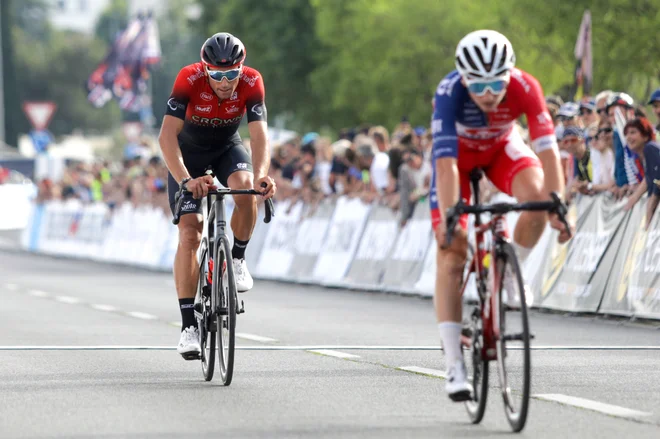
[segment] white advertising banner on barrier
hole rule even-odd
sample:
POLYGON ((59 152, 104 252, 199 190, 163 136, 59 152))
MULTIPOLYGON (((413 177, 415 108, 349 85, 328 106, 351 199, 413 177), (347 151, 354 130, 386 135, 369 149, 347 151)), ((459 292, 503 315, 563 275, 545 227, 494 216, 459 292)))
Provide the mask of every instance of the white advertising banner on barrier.
POLYGON ((261 277, 273 279, 286 279, 294 256, 296 236, 303 206, 303 202, 298 202, 292 207, 287 203, 283 203, 279 208, 277 214, 269 226, 257 267, 256 275, 261 277))
POLYGON ((313 273, 314 278, 322 282, 339 282, 343 280, 351 263, 361 238, 369 213, 371 206, 365 204, 358 199, 351 199, 344 197, 338 199, 337 205, 327 233, 325 242, 313 273))
POLYGON ((31 184, 0 184, 0 206, 2 206, 2 212, 0 215, 0 230, 22 230, 28 225, 29 219, 32 212, 32 200, 36 195, 36 187, 31 184))

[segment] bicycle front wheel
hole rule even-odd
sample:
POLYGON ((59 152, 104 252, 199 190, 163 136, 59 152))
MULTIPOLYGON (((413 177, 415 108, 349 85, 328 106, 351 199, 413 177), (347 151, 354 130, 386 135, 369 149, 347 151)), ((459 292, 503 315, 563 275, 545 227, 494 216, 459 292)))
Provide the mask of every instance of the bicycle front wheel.
POLYGON ((208 292, 207 281, 209 257, 208 240, 204 238, 201 244, 201 252, 197 297, 200 299, 201 309, 200 315, 196 312, 197 321, 200 334, 201 360, 203 375, 206 381, 212 380, 214 373, 216 346, 216 339, 210 324, 213 320, 211 296, 208 292))
POLYGON ((531 367, 530 336, 526 298, 521 270, 513 247, 508 243, 502 243, 496 258, 496 274, 495 279, 496 305, 494 311, 495 317, 494 322, 496 334, 497 362, 501 389, 504 402, 505 413, 513 431, 518 432, 524 428, 526 422, 529 404, 531 383, 531 367))
POLYGON ((222 380, 225 386, 229 386, 232 382, 234 363, 236 314, 237 308, 237 293, 233 268, 228 240, 223 236, 217 241, 214 271, 214 279, 219 279, 214 284, 217 290, 216 294, 219 299, 218 303, 217 328, 217 338, 219 350, 219 363, 222 380))

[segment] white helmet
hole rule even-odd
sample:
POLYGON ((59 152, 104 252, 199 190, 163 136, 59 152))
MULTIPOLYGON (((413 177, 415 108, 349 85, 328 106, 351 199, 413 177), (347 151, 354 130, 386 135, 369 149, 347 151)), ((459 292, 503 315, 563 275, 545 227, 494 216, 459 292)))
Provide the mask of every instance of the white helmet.
POLYGON ((469 33, 459 43, 456 49, 456 66, 461 76, 468 80, 476 80, 500 78, 506 76, 515 65, 515 56, 513 48, 509 40, 499 32, 491 30, 480 30, 469 33))

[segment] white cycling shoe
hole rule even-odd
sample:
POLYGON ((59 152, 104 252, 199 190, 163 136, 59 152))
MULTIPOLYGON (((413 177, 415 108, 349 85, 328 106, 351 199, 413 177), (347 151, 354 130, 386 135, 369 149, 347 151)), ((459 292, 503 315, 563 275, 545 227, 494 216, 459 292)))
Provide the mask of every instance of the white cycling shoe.
POLYGON ((200 359, 201 352, 199 331, 197 327, 190 326, 182 331, 181 334, 179 343, 177 347, 177 352, 186 360, 195 360, 200 359))
POLYGON ((462 402, 471 400, 472 398, 473 389, 471 385, 468 381, 467 373, 464 361, 460 360, 448 367, 446 379, 445 389, 450 399, 455 402, 462 402))
POLYGON ((238 293, 245 292, 251 289, 254 283, 252 278, 249 272, 245 259, 233 259, 233 263, 235 280, 238 293))

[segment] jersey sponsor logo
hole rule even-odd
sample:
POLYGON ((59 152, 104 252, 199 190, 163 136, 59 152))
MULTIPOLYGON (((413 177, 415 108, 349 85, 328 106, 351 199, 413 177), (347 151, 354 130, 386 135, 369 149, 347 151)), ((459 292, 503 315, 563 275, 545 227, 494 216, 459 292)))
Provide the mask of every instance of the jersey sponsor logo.
POLYGON ((531 88, 530 84, 525 80, 521 71, 517 69, 513 69, 511 73, 511 74, 523 87, 526 93, 530 92, 531 88))
POLYGON ((238 93, 235 91, 232 95, 230 99, 230 101, 233 101, 238 100, 238 93))
POLYGON ((206 101, 210 101, 213 99, 213 95, 210 95, 212 94, 206 92, 202 92, 200 95, 200 98, 206 101))
POLYGON ((197 115, 193 115, 191 118, 193 122, 194 122, 200 125, 209 126, 213 126, 215 127, 220 126, 233 125, 239 123, 242 118, 242 115, 231 118, 230 119, 214 118, 201 117, 197 115))
POLYGON ((196 203, 195 203, 191 201, 185 201, 181 209, 182 212, 187 212, 196 211, 197 209, 196 203))
POLYGON ((432 132, 435 134, 442 132, 442 127, 443 121, 440 119, 435 119, 437 120, 433 120, 431 126, 432 128, 432 132))
POLYGON ((445 95, 450 96, 455 85, 458 80, 460 80, 460 75, 456 75, 455 77, 444 78, 439 84, 435 93, 439 96, 445 95))
POLYGON ((247 170, 248 168, 248 164, 246 163, 238 163, 236 166, 237 169, 247 170))
POLYGON ((258 78, 258 76, 249 76, 245 73, 242 73, 241 75, 241 79, 246 82, 252 87, 254 86, 258 78))
POLYGON ((200 105, 196 105, 195 107, 195 111, 197 111, 201 113, 210 113, 212 110, 212 105, 208 105, 204 106, 200 105))
POLYGON ((229 107, 226 109, 227 113, 235 113, 239 111, 239 107, 232 105, 233 106, 229 107))
POLYGON ((196 80, 197 80, 203 76, 204 76, 204 72, 202 69, 198 68, 197 72, 187 77, 187 80, 191 86, 196 80))
POLYGON ((540 124, 544 125, 548 125, 553 123, 552 118, 549 113, 550 112, 544 111, 537 115, 537 119, 540 124))
POLYGON ((174 98, 170 98, 167 103, 169 108, 173 111, 176 111, 180 109, 184 109, 184 105, 179 102, 174 98))
POLYGON ((477 140, 484 140, 497 138, 505 134, 511 129, 513 122, 509 122, 509 123, 496 126, 484 127, 471 127, 458 123, 456 125, 458 135, 463 138, 477 140))
POLYGON ((258 103, 258 104, 253 105, 251 109, 251 112, 258 116, 262 116, 264 108, 262 103, 258 103))

